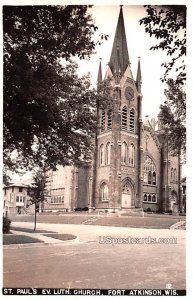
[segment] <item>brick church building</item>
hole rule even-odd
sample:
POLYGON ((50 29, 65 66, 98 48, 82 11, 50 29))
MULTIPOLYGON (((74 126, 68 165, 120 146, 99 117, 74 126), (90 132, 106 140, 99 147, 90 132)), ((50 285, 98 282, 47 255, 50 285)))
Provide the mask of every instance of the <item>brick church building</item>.
MULTIPOLYGON (((167 136, 164 131, 161 125, 161 115, 158 116, 157 121, 147 119, 142 123, 142 111, 143 103, 141 89, 142 85, 142 81, 140 61, 138 61, 138 66, 136 79, 133 78, 127 45, 124 22, 122 7, 121 6, 119 16, 109 63, 106 72, 105 79, 110 78, 115 97, 114 100, 114 108, 112 113, 101 109, 98 113, 99 117, 99 128, 96 140, 96 150, 93 156, 93 162, 91 167, 78 168, 74 166, 63 167, 59 167, 57 171, 50 171, 50 182, 49 184, 50 196, 47 203, 45 203, 44 209, 49 210, 56 210, 60 211, 86 207, 90 209, 109 211, 141 210, 162 211, 166 212, 171 211, 176 212, 182 210, 181 193, 181 167, 179 158, 171 155, 168 150, 167 136)), ((98 84, 103 80, 102 73, 101 62, 100 62, 98 74, 98 84)))

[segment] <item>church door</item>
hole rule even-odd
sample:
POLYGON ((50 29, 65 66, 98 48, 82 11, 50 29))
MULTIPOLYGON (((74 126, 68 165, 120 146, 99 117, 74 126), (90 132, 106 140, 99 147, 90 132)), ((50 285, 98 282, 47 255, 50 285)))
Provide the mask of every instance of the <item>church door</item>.
POLYGON ((123 185, 122 190, 122 208, 130 208, 131 206, 131 191, 130 186, 128 182, 127 182, 123 185))
POLYGON ((170 209, 174 212, 175 211, 175 207, 177 204, 177 194, 173 191, 171 194, 171 198, 170 209))

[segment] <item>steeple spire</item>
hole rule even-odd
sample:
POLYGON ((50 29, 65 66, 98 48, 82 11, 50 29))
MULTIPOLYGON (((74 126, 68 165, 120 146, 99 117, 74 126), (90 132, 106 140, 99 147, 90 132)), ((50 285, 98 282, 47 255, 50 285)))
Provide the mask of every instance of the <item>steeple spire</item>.
POLYGON ((126 69, 129 63, 129 58, 127 45, 126 38, 124 22, 122 7, 122 5, 121 4, 120 11, 117 26, 115 36, 112 50, 110 60, 109 65, 113 74, 119 71, 120 71, 120 75, 122 76, 126 69), (117 69, 118 67, 118 71, 117 69))
POLYGON ((101 63, 101 59, 100 57, 99 70, 98 71, 97 84, 98 86, 102 81, 102 68, 101 63))
POLYGON ((140 57, 137 58, 139 59, 138 62, 137 74, 136 81, 136 85, 139 93, 140 91, 141 93, 141 85, 142 81, 141 70, 140 61, 140 57))

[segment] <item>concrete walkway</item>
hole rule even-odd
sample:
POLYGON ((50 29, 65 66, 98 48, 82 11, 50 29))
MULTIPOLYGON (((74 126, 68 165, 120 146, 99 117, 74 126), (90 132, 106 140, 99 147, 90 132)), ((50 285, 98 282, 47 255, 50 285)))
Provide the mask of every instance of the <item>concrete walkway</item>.
MULTIPOLYGON (((55 224, 41 223, 37 223, 37 230, 41 230, 54 231, 60 233, 68 234, 72 234, 78 237, 79 242, 91 242, 98 241, 100 236, 109 235, 114 236, 127 237, 128 235, 132 237, 139 237, 150 236, 156 238, 162 237, 160 238, 176 237, 180 241, 184 241, 186 236, 186 231, 184 230, 157 229, 138 228, 120 227, 94 225, 72 224, 55 224)), ((27 228, 33 229, 33 223, 29 222, 13 222, 12 225, 16 227, 27 228)), ((33 232, 29 235, 35 237, 33 232)), ((47 238, 52 242, 53 238, 47 238)), ((38 232, 35 236, 39 238, 38 232)))

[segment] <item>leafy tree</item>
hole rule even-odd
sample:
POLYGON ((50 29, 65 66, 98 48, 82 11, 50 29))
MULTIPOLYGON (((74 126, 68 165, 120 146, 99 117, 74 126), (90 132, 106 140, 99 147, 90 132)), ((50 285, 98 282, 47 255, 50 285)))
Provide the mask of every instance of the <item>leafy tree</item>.
POLYGON ((177 82, 170 78, 167 83, 168 87, 165 91, 166 100, 165 100, 164 104, 160 106, 161 110, 162 120, 164 127, 167 131, 169 144, 172 153, 176 155, 180 153, 185 154, 186 148, 186 96, 183 90, 183 85, 177 82))
POLYGON ((22 87, 18 92, 19 96, 15 99, 13 107, 9 101, 4 109, 4 159, 9 165, 10 155, 14 150, 17 155, 11 162, 11 167, 21 166, 34 168, 34 165, 42 166, 46 165, 54 169, 57 164, 64 165, 74 163, 78 164, 89 159, 91 154, 92 137, 97 128, 96 101, 101 106, 110 105, 111 101, 108 93, 110 88, 107 83, 103 83, 104 92, 99 94, 93 89, 91 89, 89 77, 85 76, 79 78, 76 72, 77 66, 75 63, 70 63, 65 67, 57 66, 48 68, 46 64, 42 64, 41 68, 31 73, 29 77, 25 78, 28 92, 28 96, 22 87))
MULTIPOLYGON (((106 103, 107 93, 102 96, 97 95, 96 91, 91 88, 88 76, 78 78, 76 65, 70 61, 65 67, 61 66, 60 59, 65 58, 68 62, 71 57, 76 55, 81 58, 88 57, 93 53, 96 45, 92 38, 93 34, 97 29, 91 17, 87 12, 87 5, 75 6, 4 6, 3 11, 4 57, 4 163, 12 169, 16 169, 17 166, 31 168, 35 165, 41 166, 46 165, 54 169, 57 164, 65 165, 74 162, 78 163, 89 158, 92 134, 96 129, 96 101, 106 103)), ((100 39, 108 37, 103 34, 100 39)))
POLYGON ((172 70, 176 72, 177 83, 184 83, 186 78, 185 68, 185 64, 184 60, 186 53, 186 6, 182 5, 153 6, 147 4, 146 8, 147 16, 143 18, 139 21, 140 25, 145 25, 145 31, 151 36, 152 36, 161 41, 156 45, 151 47, 150 50, 156 50, 160 49, 166 51, 167 55, 172 57, 169 62, 165 62, 161 65, 165 67, 165 72, 162 81, 167 81, 170 71, 172 70))
POLYGON ((3 183, 6 187, 7 186, 10 184, 11 179, 8 173, 6 168, 3 168, 3 183))
POLYGON ((36 229, 37 211, 39 208, 40 204, 42 204, 46 201, 47 193, 48 176, 45 168, 38 168, 34 174, 33 179, 33 183, 32 185, 29 189, 29 193, 31 205, 34 204, 34 232, 36 229))

